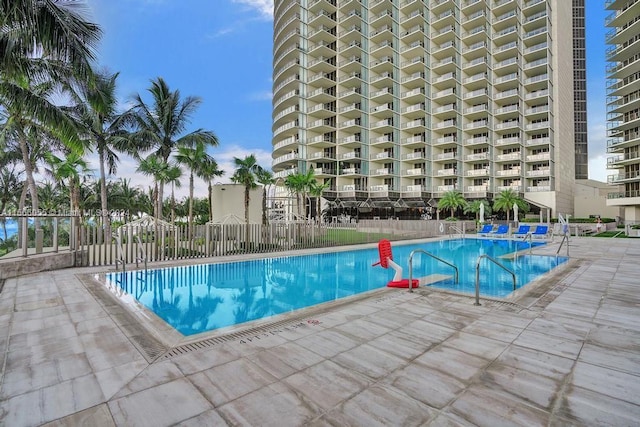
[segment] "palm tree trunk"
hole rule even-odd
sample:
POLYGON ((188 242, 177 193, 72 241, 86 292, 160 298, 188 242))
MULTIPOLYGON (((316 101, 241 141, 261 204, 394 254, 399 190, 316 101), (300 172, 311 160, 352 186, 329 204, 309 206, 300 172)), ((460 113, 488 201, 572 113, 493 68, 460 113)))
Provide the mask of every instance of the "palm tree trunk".
POLYGON ((189 204, 189 215, 188 234, 191 248, 193 249, 193 203, 194 181, 194 177, 192 172, 190 175, 189 204))
POLYGON ((208 181, 208 192, 209 212, 209 222, 213 222, 213 205, 212 190, 212 186, 211 181, 208 181))
POLYGON ((158 212, 157 217, 158 219, 162 219, 163 215, 162 209, 163 197, 164 183, 160 181, 158 188, 158 202, 157 200, 158 206, 158 212))
POLYGON ((245 235, 246 233, 245 239, 246 243, 245 250, 248 251, 249 247, 249 209, 250 195, 249 190, 250 190, 249 186, 245 186, 245 196, 244 200, 245 206, 245 220, 246 226, 245 235))
POLYGON ((108 210, 107 194, 106 177, 105 169, 104 150, 99 150, 100 176, 101 208, 102 212, 101 213, 103 225, 105 232, 105 236, 110 236, 107 238, 111 239, 111 225, 110 216, 108 210))
POLYGON ((32 210, 34 214, 38 212, 38 199, 37 188, 33 174, 33 168, 31 163, 29 149, 27 144, 26 137, 22 132, 20 132, 19 139, 19 144, 22 156, 22 159, 25 171, 29 192, 31 194, 31 198, 32 210))

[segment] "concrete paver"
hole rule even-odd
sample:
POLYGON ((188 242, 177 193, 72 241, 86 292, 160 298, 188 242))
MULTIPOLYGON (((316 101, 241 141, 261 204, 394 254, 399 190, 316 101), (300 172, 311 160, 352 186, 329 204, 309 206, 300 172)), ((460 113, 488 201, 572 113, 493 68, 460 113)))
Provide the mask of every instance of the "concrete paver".
MULTIPOLYGON (((569 266, 545 278, 512 302, 482 300, 482 306, 473 306, 473 298, 422 288, 413 293, 398 289, 379 290, 362 297, 300 312, 283 321, 199 337, 197 345, 187 338, 177 344, 173 333, 163 349, 153 357, 148 353, 136 319, 114 301, 101 298, 80 276, 96 269, 75 269, 24 276, 6 280, 0 296, 0 351, 3 357, 0 390, 0 424, 10 426, 90 426, 311 425, 363 425, 504 426, 567 425, 617 426, 640 425, 640 244, 640 240, 584 238, 571 239, 569 266)), ((534 253, 556 255, 557 243, 536 249, 534 253)))

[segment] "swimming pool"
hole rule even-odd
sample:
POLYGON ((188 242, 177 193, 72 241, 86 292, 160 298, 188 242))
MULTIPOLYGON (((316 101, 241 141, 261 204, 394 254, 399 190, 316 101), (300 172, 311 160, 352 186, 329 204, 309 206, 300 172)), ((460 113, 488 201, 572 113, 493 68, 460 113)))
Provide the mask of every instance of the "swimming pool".
MULTIPOLYGON (((111 273, 106 274, 107 282, 127 293, 153 312, 182 334, 187 336, 272 316, 384 287, 393 278, 393 271, 371 266, 378 260, 377 248, 365 249, 214 264, 207 264, 111 273)), ((393 259, 404 268, 404 276, 408 278, 408 257, 414 249, 423 249, 456 265, 460 271, 460 284, 453 283, 453 269, 427 256, 416 254, 413 260, 414 277, 431 276, 437 274, 447 277, 430 285, 473 294, 475 282, 475 266, 479 255, 485 254, 498 259, 516 272, 518 289, 566 259, 564 258, 533 256, 518 256, 518 263, 500 256, 529 248, 529 243, 506 240, 466 239, 456 239, 427 243, 402 245, 393 244, 393 259)), ((482 263, 481 291, 483 295, 500 297, 513 292, 511 276, 489 262, 482 263)))

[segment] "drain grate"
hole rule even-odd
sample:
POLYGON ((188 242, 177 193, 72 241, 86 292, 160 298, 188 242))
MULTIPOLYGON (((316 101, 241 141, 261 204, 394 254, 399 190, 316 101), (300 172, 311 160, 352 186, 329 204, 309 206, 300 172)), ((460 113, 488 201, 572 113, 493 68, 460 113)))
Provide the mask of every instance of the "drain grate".
POLYGON ((284 331, 296 329, 302 327, 308 327, 311 323, 316 324, 313 320, 306 321, 298 319, 299 320, 285 320, 258 327, 214 337, 195 342, 182 345, 173 348, 168 351, 158 359, 160 361, 197 351, 207 350, 217 345, 233 341, 251 341, 254 339, 260 339, 269 336, 275 335, 284 331))

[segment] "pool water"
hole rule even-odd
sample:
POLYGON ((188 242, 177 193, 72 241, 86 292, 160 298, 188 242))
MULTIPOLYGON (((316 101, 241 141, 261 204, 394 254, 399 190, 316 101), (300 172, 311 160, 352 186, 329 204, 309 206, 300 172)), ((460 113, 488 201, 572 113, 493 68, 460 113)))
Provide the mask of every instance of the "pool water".
MULTIPOLYGON (((393 277, 394 271, 372 266, 378 259, 378 250, 373 248, 349 251, 323 253, 312 255, 279 257, 228 263, 196 265, 112 273, 106 275, 106 282, 123 290, 184 335, 190 335, 257 320, 384 287, 393 277)), ((500 260, 506 267, 515 271, 519 288, 564 261, 563 257, 523 256, 530 243, 505 240, 460 239, 419 244, 393 245, 393 259, 404 268, 404 278, 408 277, 408 257, 414 249, 422 249, 456 265, 460 273, 460 284, 453 283, 453 268, 417 252, 412 261, 414 278, 438 274, 450 277, 430 285, 473 294, 475 283, 475 267, 479 255, 485 254, 500 260), (524 254, 515 261, 499 257, 514 252, 516 248, 524 254)), ((481 293, 486 296, 501 297, 513 292, 511 276, 487 261, 481 263, 481 293)))

